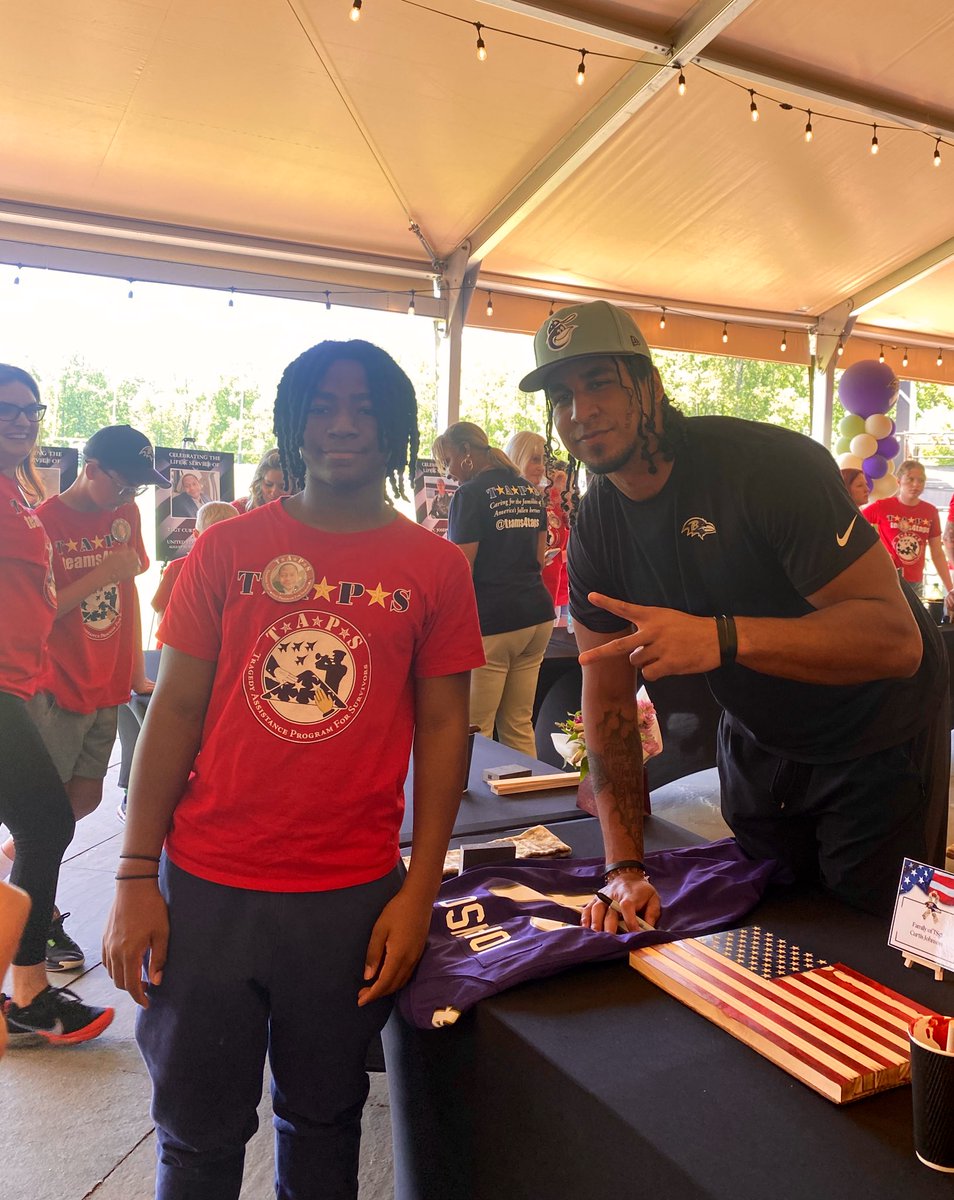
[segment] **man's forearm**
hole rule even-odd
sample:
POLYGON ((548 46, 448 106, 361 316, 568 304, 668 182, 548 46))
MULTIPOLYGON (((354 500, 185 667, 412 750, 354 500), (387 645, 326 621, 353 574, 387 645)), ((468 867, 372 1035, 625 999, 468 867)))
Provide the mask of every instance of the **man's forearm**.
POLYGON ((607 862, 643 858, 643 841, 644 784, 642 750, 635 702, 614 703, 588 699, 584 691, 583 717, 586 734, 588 763, 602 832, 607 862))

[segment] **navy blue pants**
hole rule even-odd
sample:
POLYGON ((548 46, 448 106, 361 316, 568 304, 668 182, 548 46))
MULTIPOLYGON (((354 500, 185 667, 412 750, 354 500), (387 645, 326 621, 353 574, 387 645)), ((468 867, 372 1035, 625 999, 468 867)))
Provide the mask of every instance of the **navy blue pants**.
POLYGON ((796 880, 819 880, 846 903, 883 915, 890 912, 896 895, 904 856, 921 861, 936 861, 933 812, 940 805, 946 811, 950 756, 946 712, 918 737, 900 745, 856 759, 826 764, 802 763, 774 756, 757 745, 742 728, 723 715, 719 731, 718 762, 722 795, 722 814, 745 852, 756 858, 776 858, 796 880))
POLYGON ((138 1015, 137 1040, 153 1082, 153 1112, 158 1138, 157 1200, 237 1200, 241 1189, 246 1143, 256 1131, 266 1052, 270 1060, 276 1144, 276 1194, 279 1200, 348 1200, 356 1196, 361 1113, 369 1088, 364 1062, 368 1045, 385 1024, 391 1009, 390 997, 360 1009, 356 1004, 372 925, 404 879, 401 867, 372 883, 327 892, 271 893, 225 887, 194 877, 164 860, 161 879, 170 914, 169 953, 161 985, 149 988, 150 1006, 138 1015))

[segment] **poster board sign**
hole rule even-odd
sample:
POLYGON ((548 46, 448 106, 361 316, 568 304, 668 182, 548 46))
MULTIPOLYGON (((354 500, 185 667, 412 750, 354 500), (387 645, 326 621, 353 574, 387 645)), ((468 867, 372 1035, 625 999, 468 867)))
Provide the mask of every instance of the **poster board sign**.
POLYGON ((931 865, 905 859, 903 865, 891 926, 888 945, 901 951, 908 958, 954 972, 954 875, 931 865))
POLYGON ((44 446, 38 448, 35 459, 35 465, 47 498, 64 492, 77 479, 79 460, 79 451, 75 448, 65 447, 44 446))
POLYGON ((418 458, 413 483, 416 521, 425 528, 442 536, 446 535, 450 501, 458 486, 457 482, 447 478, 440 473, 433 458, 418 458))
POLYGON ((163 447, 155 447, 155 468, 170 480, 170 489, 156 488, 156 556, 159 561, 168 561, 183 557, 192 546, 196 512, 205 503, 215 500, 234 500, 234 457, 231 453, 163 447))

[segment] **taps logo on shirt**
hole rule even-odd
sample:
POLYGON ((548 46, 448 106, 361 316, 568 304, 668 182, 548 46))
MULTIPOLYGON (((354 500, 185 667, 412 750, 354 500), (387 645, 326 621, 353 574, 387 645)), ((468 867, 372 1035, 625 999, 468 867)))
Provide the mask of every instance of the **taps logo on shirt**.
POLYGON ((121 611, 120 589, 118 583, 111 583, 85 597, 81 602, 80 607, 83 629, 86 636, 95 641, 106 640, 115 634, 120 627, 121 611))
POLYGON ((354 624, 328 612, 307 609, 277 620, 261 634, 245 670, 244 689, 253 714, 266 729, 283 740, 303 743, 320 741, 342 732, 358 714, 368 696, 371 676, 371 660, 367 641, 354 624))
POLYGON ((698 538, 701 542, 706 536, 717 533, 716 526, 711 522, 699 516, 689 518, 685 521, 681 529, 681 533, 690 538, 698 538))

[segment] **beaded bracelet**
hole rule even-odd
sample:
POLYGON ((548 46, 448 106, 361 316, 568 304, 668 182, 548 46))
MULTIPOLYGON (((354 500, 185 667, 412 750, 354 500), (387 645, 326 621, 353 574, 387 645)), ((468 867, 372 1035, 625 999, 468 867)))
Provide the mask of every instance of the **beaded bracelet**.
POLYGON ((604 872, 604 882, 608 883, 611 877, 618 872, 625 870, 639 870, 646 874, 646 868, 644 863, 640 860, 632 859, 634 860, 622 860, 612 863, 606 865, 604 872))

